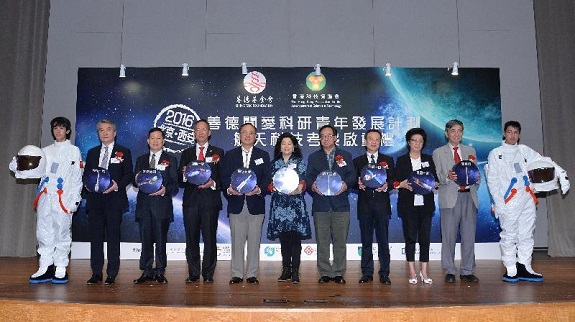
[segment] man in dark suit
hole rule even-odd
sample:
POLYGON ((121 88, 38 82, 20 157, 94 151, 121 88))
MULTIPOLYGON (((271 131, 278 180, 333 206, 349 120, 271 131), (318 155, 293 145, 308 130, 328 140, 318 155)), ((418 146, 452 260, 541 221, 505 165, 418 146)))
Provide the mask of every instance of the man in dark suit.
POLYGON ((226 195, 228 202, 227 212, 229 216, 232 242, 232 252, 231 271, 232 277, 229 284, 242 283, 244 274, 244 249, 247 239, 247 263, 246 268, 247 282, 253 284, 259 283, 257 277, 259 266, 259 257, 261 232, 265 211, 265 194, 269 193, 268 189, 263 189, 259 187, 266 187, 271 181, 271 167, 269 154, 265 151, 254 146, 256 139, 256 127, 250 123, 244 123, 239 130, 240 146, 227 152, 222 167, 222 186, 226 188, 226 195), (234 171, 243 167, 251 169, 257 177, 257 184, 253 190, 245 194, 239 192, 231 186, 231 177, 234 171))
POLYGON ((165 269, 167 265, 166 245, 169 226, 173 219, 173 210, 172 197, 178 193, 178 174, 177 159, 172 155, 162 150, 165 142, 163 129, 158 128, 151 128, 148 133, 147 141, 150 151, 138 157, 136 162, 134 186, 138 187, 138 177, 142 170, 155 169, 159 171, 162 177, 162 184, 159 190, 152 193, 144 193, 141 188, 138 192, 135 217, 139 225, 140 238, 142 245, 139 267, 144 273, 133 283, 140 284, 154 280, 161 284, 165 284, 169 281, 165 278, 165 269), (156 267, 153 269, 154 257, 154 241, 155 243, 155 251, 156 267))
POLYGON ((312 209, 316 234, 317 246, 317 265, 320 275, 319 283, 324 284, 332 280, 339 284, 345 284, 346 282, 343 276, 346 270, 346 248, 350 219, 350 205, 348 197, 348 189, 356 185, 357 178, 351 154, 335 145, 337 138, 337 130, 331 125, 323 125, 319 131, 321 149, 311 154, 308 159, 308 165, 306 173, 306 185, 312 188, 308 190, 313 198, 312 209), (316 184, 316 180, 319 174, 327 169, 339 174, 343 182, 339 191, 334 196, 327 196, 323 195, 316 184), (330 261, 330 240, 333 241, 333 265, 330 261))
POLYGON ((366 153, 359 156, 353 160, 358 179, 358 192, 357 213, 360 226, 360 231, 362 246, 361 264, 362 276, 359 280, 359 283, 366 283, 373 280, 374 266, 372 247, 374 230, 377 239, 380 268, 378 272, 380 282, 386 285, 390 285, 391 281, 389 277, 390 255, 389 249, 388 234, 389 220, 391 216, 391 208, 388 187, 393 183, 394 162, 392 157, 379 153, 382 137, 381 133, 378 130, 372 129, 365 132, 366 153), (387 175, 387 180, 382 185, 375 189, 366 187, 361 177, 361 171, 368 164, 379 165, 386 169, 387 175))
POLYGON ((128 201, 126 193, 126 186, 132 182, 133 173, 131 153, 129 149, 115 143, 116 133, 116 125, 111 120, 101 120, 97 126, 98 134, 101 144, 89 150, 86 159, 85 173, 89 173, 94 168, 104 168, 108 170, 111 177, 112 185, 102 193, 88 192, 87 197, 86 210, 88 214, 88 223, 91 246, 91 263, 92 275, 86 284, 95 284, 102 281, 102 272, 104 261, 103 244, 105 235, 107 239, 107 277, 105 281, 106 285, 114 284, 120 265, 120 227, 123 213, 128 209, 128 201))
POLYGON ((186 257, 188 265, 188 276, 185 283, 192 283, 197 282, 201 274, 205 283, 212 283, 217 260, 217 246, 216 241, 219 213, 222 208, 221 191, 221 166, 224 155, 224 151, 220 148, 209 144, 209 139, 211 135, 209 124, 206 120, 202 119, 196 122, 194 126, 194 133, 196 144, 182 151, 179 176, 180 186, 185 188, 183 198, 183 213, 186 238, 186 257), (187 181, 185 174, 187 165, 195 161, 205 162, 210 165, 211 173, 208 181, 200 185, 193 184, 187 181), (204 253, 203 260, 200 271, 200 232, 201 232, 204 244, 204 253))
POLYGON ((442 266, 446 273, 445 282, 450 283, 455 283, 455 276, 458 271, 454 264, 456 242, 459 234, 461 242, 460 280, 475 283, 480 281, 474 274, 476 266, 474 252, 477 216, 478 203, 477 188, 479 183, 469 186, 459 186, 456 182, 457 176, 451 168, 461 160, 476 159, 476 152, 473 147, 460 144, 463 137, 463 122, 454 119, 446 122, 445 135, 448 140, 447 144, 433 150, 433 157, 439 182, 439 190, 438 190, 441 219, 442 248, 441 255, 442 266))

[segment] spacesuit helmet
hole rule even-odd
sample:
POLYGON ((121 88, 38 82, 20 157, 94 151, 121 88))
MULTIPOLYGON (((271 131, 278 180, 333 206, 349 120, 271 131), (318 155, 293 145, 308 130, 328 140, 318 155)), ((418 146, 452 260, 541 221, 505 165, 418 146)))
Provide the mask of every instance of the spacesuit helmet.
POLYGON ((46 166, 46 158, 41 148, 33 145, 27 145, 20 149, 16 157, 17 167, 15 173, 18 178, 41 178, 45 174, 46 166))
POLYGON ((527 164, 527 168, 529 179, 533 186, 534 190, 541 192, 546 192, 555 190, 559 188, 559 187, 554 165, 552 162, 545 160, 537 160, 527 164))

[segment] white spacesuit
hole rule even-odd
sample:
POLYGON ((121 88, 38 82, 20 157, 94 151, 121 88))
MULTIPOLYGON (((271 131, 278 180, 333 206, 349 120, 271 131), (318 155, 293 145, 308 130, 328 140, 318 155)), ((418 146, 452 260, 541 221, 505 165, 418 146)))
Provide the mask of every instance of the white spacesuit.
POLYGON ((496 148, 489 153, 488 160, 485 170, 488 187, 492 197, 495 216, 499 219, 501 228, 500 243, 503 263, 507 271, 502 280, 509 282, 516 282, 520 280, 539 282, 543 281, 543 276, 532 270, 531 263, 534 243, 533 234, 535 226, 537 197, 528 177, 528 164, 537 160, 546 159, 552 162, 555 167, 556 174, 561 184, 561 191, 565 194, 569 188, 569 183, 566 172, 548 158, 543 157, 538 153, 527 146, 520 144, 509 145, 503 141, 502 146, 496 148))
MULTIPOLYGON (((37 210, 37 226, 36 233, 40 257, 39 262, 39 270, 30 277, 30 283, 40 283, 50 281, 54 283, 67 283, 66 268, 69 262, 69 255, 72 241, 71 234, 72 214, 78 209, 81 199, 83 165, 79 149, 68 141, 57 142, 42 149, 46 158, 44 175, 41 179, 34 203, 37 210), (56 273, 49 271, 52 265, 56 265, 56 273)), ((15 157, 8 167, 18 175, 16 158, 15 157)))

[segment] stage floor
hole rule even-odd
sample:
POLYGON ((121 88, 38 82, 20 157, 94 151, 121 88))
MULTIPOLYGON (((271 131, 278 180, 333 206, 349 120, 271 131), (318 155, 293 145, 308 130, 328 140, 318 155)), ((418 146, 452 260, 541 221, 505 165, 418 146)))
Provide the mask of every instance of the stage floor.
POLYGON ((439 261, 431 261, 430 266, 430 275, 434 280, 433 285, 409 285, 407 281, 407 264, 403 261, 392 261, 390 277, 393 285, 386 286, 376 281, 366 284, 357 284, 361 275, 358 261, 348 261, 347 284, 318 284, 318 276, 315 262, 303 262, 301 270, 301 284, 295 285, 290 282, 278 283, 277 279, 280 274, 281 262, 260 262, 259 285, 245 283, 232 285, 228 284, 230 278, 229 261, 219 261, 213 284, 196 283, 185 284, 187 270, 185 261, 170 261, 166 273, 169 284, 160 285, 154 282, 146 285, 134 285, 132 281, 141 275, 137 260, 123 260, 116 285, 85 285, 91 273, 88 260, 72 260, 68 271, 70 282, 64 285, 57 285, 49 283, 34 285, 28 283, 28 276, 37 269, 37 258, 0 258, 3 273, 0 277, 0 300, 70 303, 151 306, 223 308, 339 308, 380 308, 464 306, 575 302, 575 279, 571 274, 575 265, 575 258, 550 258, 545 253, 537 252, 534 256, 533 266, 546 277, 543 283, 520 282, 515 284, 500 281, 503 271, 501 261, 481 260, 477 262, 477 276, 482 280, 478 284, 461 282, 458 277, 455 284, 445 284, 439 261))

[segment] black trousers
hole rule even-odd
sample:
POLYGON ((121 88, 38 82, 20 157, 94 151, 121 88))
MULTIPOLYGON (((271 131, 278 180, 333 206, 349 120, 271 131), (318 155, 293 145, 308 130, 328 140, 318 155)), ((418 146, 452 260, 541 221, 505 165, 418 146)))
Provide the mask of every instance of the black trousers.
POLYGON ((301 236, 297 232, 293 231, 291 232, 283 232, 279 234, 279 238, 281 247, 282 261, 282 267, 290 267, 299 268, 301 261, 301 249, 302 251, 301 236))
POLYGON ((123 213, 122 208, 113 206, 107 207, 102 204, 95 207, 91 207, 88 211, 88 222, 91 254, 90 259, 92 274, 98 276, 102 276, 104 257, 103 245, 105 239, 107 242, 107 267, 106 271, 107 275, 115 277, 118 273, 120 264, 120 229, 123 213))
POLYGON ((405 248, 406 258, 408 262, 415 262, 415 255, 416 243, 418 242, 420 247, 419 262, 429 262, 430 239, 431 231, 431 225, 433 213, 429 212, 423 210, 423 207, 414 206, 410 212, 401 214, 403 231, 405 242, 405 248))
POLYGON ((139 262, 139 267, 147 276, 164 275, 167 264, 167 257, 166 250, 167 236, 170 223, 170 218, 159 218, 153 217, 150 213, 145 216, 137 219, 139 224, 139 229, 142 246, 141 256, 139 262), (153 266, 155 259, 155 269, 153 266), (154 252, 154 243, 155 245, 155 255, 154 252))
POLYGON ((202 202, 196 202, 191 206, 183 208, 184 225, 186 240, 186 258, 188 265, 188 275, 191 277, 199 277, 201 273, 204 278, 213 278, 214 273, 217 261, 217 246, 216 242, 219 212, 218 208, 211 205, 206 205, 202 202), (200 253, 200 231, 204 244, 203 262, 201 262, 200 253), (201 271, 200 268, 200 261, 201 263, 201 271))

